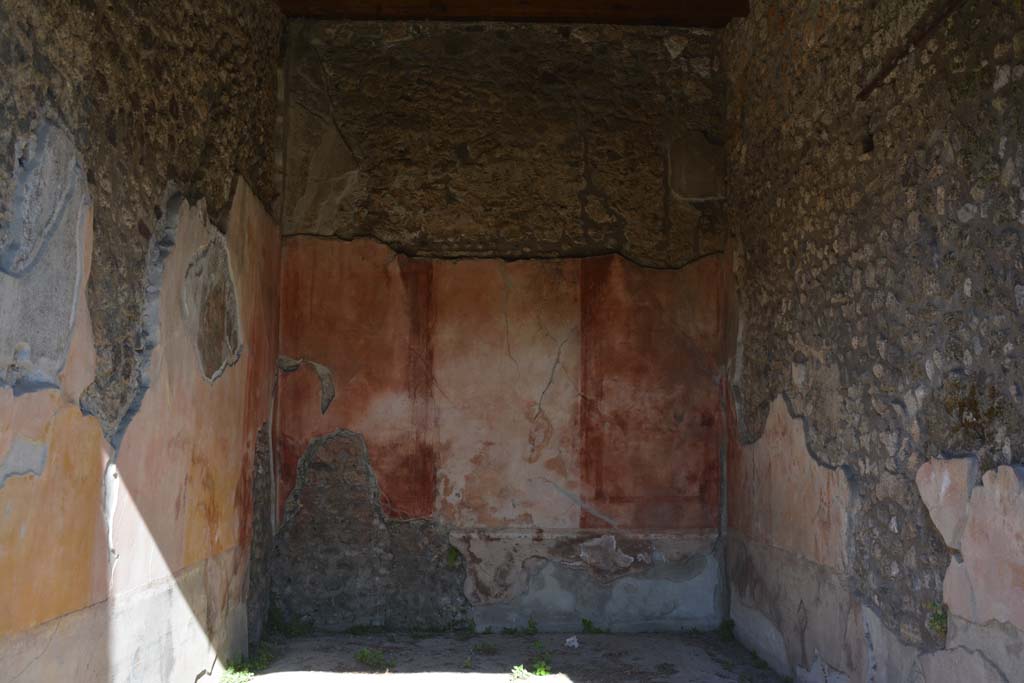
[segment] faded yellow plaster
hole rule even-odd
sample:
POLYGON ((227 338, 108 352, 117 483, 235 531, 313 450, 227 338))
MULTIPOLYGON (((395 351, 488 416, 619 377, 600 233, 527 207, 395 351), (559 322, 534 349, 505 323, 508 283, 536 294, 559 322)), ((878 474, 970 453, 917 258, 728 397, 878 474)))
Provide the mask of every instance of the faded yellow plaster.
POLYGON ((14 426, 7 424, 0 428, 5 437, 40 437, 48 452, 42 476, 28 475, 9 478, 0 490, 0 577, 0 636, 23 630, 65 613, 86 607, 100 597, 96 595, 93 574, 97 569, 95 547, 103 542, 100 505, 103 465, 102 434, 97 420, 84 416, 75 406, 61 405, 60 392, 53 390, 11 399, 7 390, 0 397, 0 415, 12 415, 14 426), (50 408, 56 408, 40 434, 37 419, 50 408))

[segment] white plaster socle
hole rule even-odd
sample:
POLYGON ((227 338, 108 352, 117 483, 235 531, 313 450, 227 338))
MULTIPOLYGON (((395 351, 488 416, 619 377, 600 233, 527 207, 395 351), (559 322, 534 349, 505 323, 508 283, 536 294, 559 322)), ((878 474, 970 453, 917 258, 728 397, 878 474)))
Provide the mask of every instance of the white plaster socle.
POLYGON ((731 602, 730 618, 734 621, 736 637, 743 643, 749 647, 771 667, 774 671, 783 675, 792 674, 792 668, 789 664, 784 636, 770 619, 759 611, 737 600, 731 602))
POLYGON ((950 459, 932 459, 922 465, 916 475, 917 487, 933 522, 942 536, 944 541, 950 548, 959 549, 962 535, 967 521, 968 507, 972 489, 977 485, 979 473, 978 461, 974 456, 950 459))
POLYGON ((714 546, 714 536, 620 532, 595 536, 586 531, 536 532, 532 530, 453 530, 448 539, 468 560, 465 590, 473 605, 471 615, 478 628, 523 628, 531 618, 542 631, 575 631, 584 617, 599 627, 616 632, 642 632, 685 628, 712 629, 719 625, 723 616, 720 580, 721 567, 714 546))

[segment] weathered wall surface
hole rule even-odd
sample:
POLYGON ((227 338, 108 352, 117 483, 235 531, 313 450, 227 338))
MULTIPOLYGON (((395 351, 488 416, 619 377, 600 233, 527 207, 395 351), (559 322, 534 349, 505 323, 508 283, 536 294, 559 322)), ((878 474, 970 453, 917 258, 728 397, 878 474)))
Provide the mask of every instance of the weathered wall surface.
POLYGON ((276 199, 272 153, 282 19, 273 2, 110 3, 10 0, 0 8, 0 219, 0 572, 0 680, 188 680, 244 647, 250 473, 257 427, 268 420, 277 333, 276 275, 279 232, 260 207, 276 199))
POLYGON ((714 31, 528 24, 399 23, 294 21, 289 28, 284 213, 284 233, 375 237, 403 253, 434 256, 570 256, 619 253, 645 265, 678 266, 724 247, 717 202, 698 202, 723 195, 723 84, 719 68, 719 35, 714 31))
POLYGON ((545 628, 578 627, 581 615, 612 628, 714 626, 721 615, 719 560, 712 547, 719 525, 722 445, 725 441, 721 366, 730 353, 730 273, 726 257, 710 256, 679 270, 647 270, 618 257, 533 261, 414 259, 372 241, 290 237, 283 246, 280 367, 276 435, 283 528, 279 551, 288 555, 275 573, 275 597, 292 616, 335 627, 364 623, 424 626, 425 605, 367 607, 326 621, 308 602, 319 596, 341 603, 344 595, 374 593, 367 581, 389 585, 389 602, 400 603, 404 592, 448 596, 435 626, 447 626, 469 612, 479 626, 522 626, 531 616, 545 628), (352 571, 352 537, 371 544, 379 570, 352 571), (423 525, 417 548, 397 537, 397 529, 423 525), (415 584, 394 579, 411 566, 423 574, 415 584), (347 495, 371 501, 353 510, 347 495))
POLYGON ((0 7, 0 80, 6 87, 0 89, 0 245, 8 244, 15 226, 33 203, 21 204, 15 190, 21 175, 40 161, 38 138, 48 122, 59 124, 81 155, 81 171, 87 178, 93 202, 95 233, 93 272, 87 289, 97 355, 95 381, 83 397, 83 408, 100 418, 106 438, 115 443, 145 385, 138 345, 142 334, 146 261, 150 240, 161 220, 162 202, 169 182, 174 182, 192 202, 204 197, 214 224, 226 229, 236 175, 240 173, 267 206, 276 199, 272 153, 277 100, 277 77, 283 22, 276 5, 270 1, 108 3, 67 0, 7 0, 0 7))
MULTIPOLYGON (((0 569, 7 578, 0 589, 0 679, 34 681, 194 680, 204 672, 213 674, 222 660, 240 655, 246 647, 246 593, 252 508, 251 477, 260 426, 270 420, 276 344, 277 306, 276 273, 279 267, 280 239, 276 226, 244 182, 239 181, 226 223, 227 237, 210 222, 203 203, 193 206, 176 194, 166 201, 148 255, 147 352, 143 369, 150 384, 116 449, 104 440, 99 419, 81 413, 76 400, 92 379, 96 360, 85 296, 80 298, 60 387, 21 393, 5 387, 0 396, 0 569), (198 263, 204 268, 203 283, 217 283, 225 295, 205 297, 200 315, 189 309, 198 263), (212 382, 203 373, 212 348, 230 348, 233 329, 238 351, 212 382)), ((91 211, 81 224, 81 294, 85 292, 92 239, 91 211)))
MULTIPOLYGON (((756 472, 762 444, 771 443, 771 464, 811 474, 817 491, 826 492, 839 467, 849 484, 848 520, 832 520, 828 506, 808 520, 803 511, 786 512, 785 495, 772 483, 751 498, 732 499, 730 573, 738 631, 765 635, 748 643, 775 641, 775 666, 815 681, 836 668, 855 680, 987 680, 996 665, 1007 681, 1019 679, 1019 666, 996 658, 993 647, 1012 650, 1009 616, 964 612, 950 596, 950 551, 938 532, 957 529, 949 514, 930 517, 913 479, 928 458, 974 452, 983 471, 1000 465, 991 487, 1002 491, 1007 465, 1019 463, 1024 426, 1021 355, 1024 332, 1022 145, 1024 90, 1024 17, 1017 3, 981 0, 967 3, 753 3, 751 17, 731 23, 724 40, 723 61, 727 80, 728 222, 742 244, 739 290, 743 330, 734 378, 738 420, 737 469, 756 472), (771 427, 783 405, 802 420, 806 446, 778 440, 771 427), (844 561, 837 564, 805 544, 827 528, 844 561), (965 619, 996 618, 986 646, 978 628, 962 639, 958 613, 965 619), (945 600, 953 612, 947 636, 932 606, 945 600), (769 526, 780 510, 791 524, 769 526), (936 18, 939 9, 956 6, 950 18, 936 18), (795 544, 793 522, 805 537, 795 544), (772 589, 771 575, 786 584, 772 589)), ((1002 575, 1013 574, 1016 560, 979 549, 966 574, 983 580, 982 601, 1006 595, 1002 575)), ((981 502, 995 530, 1012 523, 981 502)))

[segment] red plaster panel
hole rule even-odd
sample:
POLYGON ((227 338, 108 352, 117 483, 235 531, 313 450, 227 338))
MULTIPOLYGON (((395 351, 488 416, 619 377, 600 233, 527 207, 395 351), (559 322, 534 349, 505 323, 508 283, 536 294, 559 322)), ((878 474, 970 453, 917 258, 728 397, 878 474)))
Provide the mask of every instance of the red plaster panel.
POLYGON ((281 509, 294 485, 297 462, 313 438, 344 427, 364 436, 389 515, 403 517, 435 516, 457 526, 570 528, 608 525, 608 519, 625 529, 716 529, 719 516, 720 448, 726 433, 718 368, 726 359, 728 263, 722 258, 708 258, 678 271, 643 269, 617 257, 513 262, 494 260, 436 261, 406 258, 375 242, 294 237, 284 241, 281 284, 281 354, 322 363, 334 373, 336 397, 324 416, 320 414, 320 386, 308 365, 280 377, 276 431, 281 509))
POLYGON ((345 242, 304 238, 284 242, 281 278, 281 354, 317 362, 332 370, 337 394, 325 415, 320 415, 319 386, 313 373, 305 369, 281 375, 279 387, 278 442, 280 473, 279 503, 281 511, 294 483, 296 466, 311 439, 344 427, 364 436, 389 514, 401 517, 428 517, 434 509, 434 443, 430 393, 432 366, 430 346, 431 310, 431 263, 411 260, 373 242, 345 242))
POLYGON ((443 448, 440 458, 439 512, 445 520, 459 526, 572 528, 578 524, 578 506, 570 496, 578 496, 579 261, 515 262, 472 260, 436 262, 434 268, 436 322, 434 346, 440 438, 443 448))
POLYGON ((725 431, 717 365, 724 348, 725 313, 725 260, 710 257, 679 271, 656 271, 638 268, 614 256, 584 260, 581 279, 583 353, 582 386, 583 401, 581 470, 585 500, 603 516, 585 513, 580 520, 583 527, 609 526, 608 518, 627 528, 662 529, 716 528, 719 519, 720 481, 720 448, 725 431))

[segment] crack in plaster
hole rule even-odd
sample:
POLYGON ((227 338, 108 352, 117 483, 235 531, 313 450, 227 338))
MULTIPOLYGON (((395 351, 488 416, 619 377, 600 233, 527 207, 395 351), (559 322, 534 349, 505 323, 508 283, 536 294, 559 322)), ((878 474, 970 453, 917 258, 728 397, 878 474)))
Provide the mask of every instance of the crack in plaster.
POLYGON ((511 285, 507 271, 507 263, 503 261, 501 264, 500 272, 503 283, 504 291, 504 311, 506 353, 516 366, 517 372, 520 370, 519 364, 513 355, 511 349, 511 336, 510 329, 509 308, 511 292, 511 285))
POLYGON ((532 419, 536 421, 543 411, 543 402, 547 392, 553 383, 555 374, 558 368, 561 364, 561 355, 564 347, 576 330, 574 327, 559 344, 554 362, 551 368, 547 382, 539 398, 536 411, 532 419))
POLYGON ((604 514, 592 505, 585 502, 580 497, 565 489, 552 480, 545 477, 541 477, 532 479, 543 481, 551 485, 557 492, 571 501, 582 510, 587 512, 604 521, 617 529, 621 528, 620 523, 608 516, 604 514))
POLYGON ((38 661, 47 653, 57 631, 60 627, 60 619, 55 620, 42 650, 34 657, 11 679, 11 683, 20 679, 38 661))

